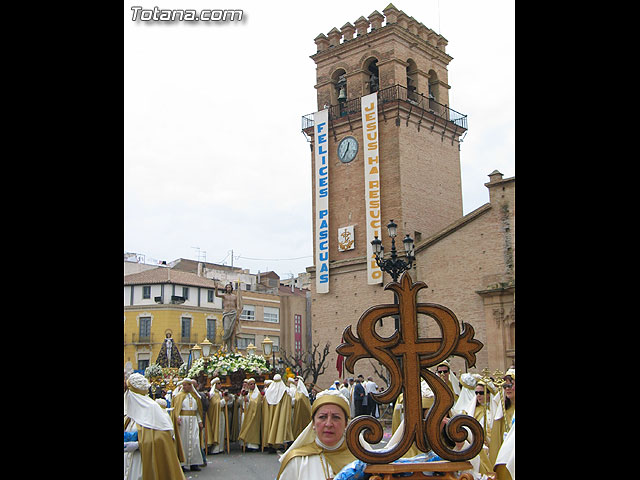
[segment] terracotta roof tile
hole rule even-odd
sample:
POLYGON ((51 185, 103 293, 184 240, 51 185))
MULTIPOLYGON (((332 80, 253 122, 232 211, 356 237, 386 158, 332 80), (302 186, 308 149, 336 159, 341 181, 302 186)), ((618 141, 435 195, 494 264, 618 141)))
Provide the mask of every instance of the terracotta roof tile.
POLYGON ((124 285, 171 284, 176 284, 190 286, 197 286, 201 287, 214 288, 215 284, 213 280, 195 274, 163 267, 156 268, 124 276, 124 285))

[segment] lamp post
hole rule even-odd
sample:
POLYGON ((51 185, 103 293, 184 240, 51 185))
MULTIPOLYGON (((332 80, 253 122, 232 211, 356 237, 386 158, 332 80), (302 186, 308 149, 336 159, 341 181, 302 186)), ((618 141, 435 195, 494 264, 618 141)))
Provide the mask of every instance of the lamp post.
POLYGON ((395 242, 395 238, 397 235, 397 226, 392 219, 387 226, 389 237, 391 237, 392 242, 391 255, 389 259, 384 259, 384 248, 381 241, 376 235, 373 241, 371 242, 377 265, 385 272, 391 275, 394 282, 396 282, 401 274, 412 267, 415 259, 414 252, 414 240, 407 234, 403 241, 404 246, 408 262, 398 258, 395 242))
POLYGON ((268 364, 269 362, 268 356, 272 356, 273 361, 272 365, 275 373, 275 352, 273 349, 273 341, 267 336, 266 336, 261 343, 263 348, 263 352, 266 360, 268 364))
MULTIPOLYGON (((377 265, 385 272, 391 276, 394 282, 397 282, 399 277, 403 272, 412 268, 415 257, 414 242, 408 234, 403 240, 404 248, 406 253, 407 261, 400 258, 398 256, 395 244, 395 238, 397 235, 397 225, 392 219, 387 226, 388 230, 388 234, 392 242, 391 253, 390 258, 384 260, 384 247, 376 235, 371 242, 377 265)), ((399 328, 399 319, 396 315, 395 322, 396 331, 399 328)), ((399 300, 394 292, 394 303, 397 304, 399 300)))
POLYGON ((198 360, 200 357, 202 352, 202 348, 199 345, 195 344, 194 345, 190 350, 190 359, 188 362, 187 368, 190 369, 194 362, 198 360))
POLYGON ((203 357, 207 360, 209 359, 210 352, 213 345, 206 337, 205 339, 200 345, 203 357))
POLYGON ((192 357, 192 361, 196 361, 201 357, 202 351, 202 349, 199 344, 195 344, 191 349, 192 357))

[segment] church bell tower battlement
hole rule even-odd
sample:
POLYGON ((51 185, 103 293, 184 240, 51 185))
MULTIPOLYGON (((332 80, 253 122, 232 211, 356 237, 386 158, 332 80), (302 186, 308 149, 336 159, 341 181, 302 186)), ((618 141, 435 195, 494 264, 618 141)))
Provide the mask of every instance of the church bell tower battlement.
POLYGON ((350 100, 371 93, 376 86, 371 81, 372 74, 377 75, 377 87, 381 89, 395 85, 400 85, 409 89, 412 94, 418 96, 422 94, 433 99, 443 105, 448 105, 447 65, 452 59, 445 51, 448 43, 446 39, 394 6, 390 4, 383 10, 384 16, 376 10, 366 18, 361 16, 352 24, 348 22, 339 29, 334 27, 326 35, 321 33, 315 39, 318 52, 310 57, 317 63, 317 88, 318 110, 326 104, 333 105, 338 103, 341 75, 346 81, 346 99, 350 100))

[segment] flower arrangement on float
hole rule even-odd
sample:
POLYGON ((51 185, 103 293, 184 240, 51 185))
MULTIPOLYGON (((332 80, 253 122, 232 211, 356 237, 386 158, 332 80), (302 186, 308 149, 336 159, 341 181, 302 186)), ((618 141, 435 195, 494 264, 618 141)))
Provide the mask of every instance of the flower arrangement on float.
POLYGON ((217 375, 228 375, 239 371, 252 372, 259 374, 265 373, 269 371, 265 359, 259 355, 249 354, 245 356, 236 352, 229 352, 219 351, 207 358, 200 358, 193 363, 187 374, 187 378, 196 378, 203 374, 209 377, 217 375))
POLYGON ((155 363, 150 365, 145 369, 144 376, 148 379, 150 379, 163 376, 163 368, 158 364, 155 363))
MULTIPOLYGON (((150 381, 152 392, 155 392, 158 387, 162 388, 173 389, 175 388, 175 382, 178 381, 179 369, 177 368, 162 367, 161 365, 155 363, 148 366, 144 372, 144 376, 150 381)), ((185 367, 184 371, 186 371, 186 364, 182 364, 185 367)))
POLYGON ((187 363, 185 361, 179 368, 177 374, 178 377, 183 378, 187 376, 189 370, 188 367, 187 363))

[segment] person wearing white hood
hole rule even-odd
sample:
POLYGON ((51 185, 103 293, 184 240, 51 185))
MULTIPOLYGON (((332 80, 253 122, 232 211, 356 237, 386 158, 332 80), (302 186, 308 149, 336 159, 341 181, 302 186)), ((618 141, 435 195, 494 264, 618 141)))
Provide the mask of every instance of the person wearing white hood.
POLYGON ((292 421, 292 430, 293 438, 296 438, 308 424, 311 419, 311 405, 308 392, 305 385, 302 377, 297 377, 294 381, 294 403, 292 421))
POLYGON ((172 419, 176 436, 176 446, 181 465, 184 469, 189 467, 191 471, 199 471, 200 467, 204 462, 201 449, 201 433, 203 426, 203 420, 204 414, 201 400, 195 389, 196 381, 185 377, 180 383, 182 389, 174 398, 172 414, 172 419))
POLYGON ((436 372, 439 376, 441 380, 445 382, 454 395, 454 402, 458 399, 460 392, 460 388, 459 381, 453 371, 451 370, 449 362, 445 360, 440 363, 436 366, 436 372))
POLYGON ((493 470, 496 472, 496 480, 515 480, 515 412, 513 415, 513 423, 505 438, 503 443, 498 453, 493 470))
POLYGON ((228 412, 228 408, 225 409, 229 397, 219 390, 220 382, 220 377, 216 377, 210 381, 211 386, 209 394, 210 400, 209 406, 207 412, 207 438, 206 443, 209 450, 209 454, 218 454, 223 452, 225 447, 225 439, 227 416, 224 412, 228 412))
POLYGON ((509 430, 515 419, 515 368, 510 368, 504 375, 504 389, 502 398, 499 391, 495 396, 497 401, 494 410, 494 419, 491 434, 491 439, 489 447, 489 459, 494 462, 509 430))
POLYGON ((268 432, 270 424, 269 409, 269 405, 264 397, 269 386, 273 381, 272 379, 265 379, 263 389, 261 393, 263 397, 262 406, 261 435, 261 449, 263 452, 266 445, 267 447, 267 440, 268 432))
POLYGON ((263 397, 256 385, 254 377, 247 380, 248 395, 246 396, 248 400, 247 405, 244 410, 244 417, 242 425, 238 435, 238 440, 243 446, 243 450, 256 451, 260 448, 261 433, 262 415, 262 409, 263 397))
POLYGON ((292 442, 294 439, 291 426, 292 414, 292 406, 293 400, 288 393, 288 389, 282 380, 280 374, 275 374, 273 381, 265 391, 265 398, 268 409, 268 428, 264 443, 268 446, 275 449, 281 447, 284 451, 288 442, 292 442))
POLYGON ((481 379, 481 375, 465 373, 460 376, 460 383, 462 387, 459 397, 452 409, 454 415, 460 414, 472 416, 478 421, 485 431, 484 446, 480 453, 470 461, 474 467, 474 471, 483 474, 492 473, 492 466, 489 461, 488 450, 489 439, 486 432, 490 430, 492 424, 491 411, 486 409, 485 396, 490 400, 489 389, 485 383, 481 379), (486 418, 487 428, 484 428, 486 418))
POLYGON ((174 431, 171 419, 158 403, 147 395, 150 384, 144 376, 138 373, 134 373, 127 380, 127 389, 124 394, 124 428, 125 436, 138 438, 125 443, 124 460, 124 480, 173 480, 185 478, 180 465, 173 439, 174 431))

